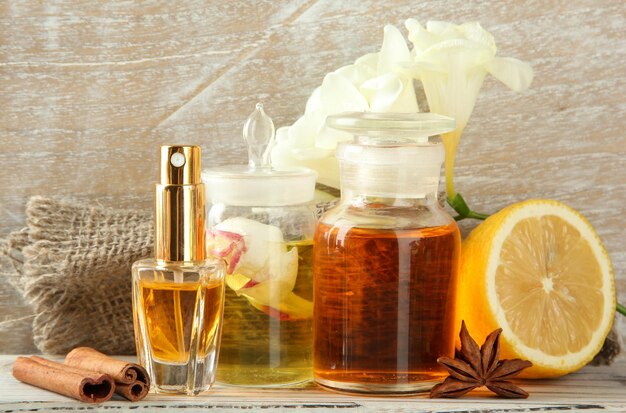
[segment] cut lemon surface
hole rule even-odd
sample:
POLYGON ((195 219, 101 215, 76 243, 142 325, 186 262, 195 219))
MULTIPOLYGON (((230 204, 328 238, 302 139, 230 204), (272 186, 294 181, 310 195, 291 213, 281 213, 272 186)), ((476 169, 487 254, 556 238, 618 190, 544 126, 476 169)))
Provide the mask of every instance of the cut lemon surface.
POLYGON ((503 328, 501 341, 502 357, 527 359, 533 363, 533 367, 525 370, 521 377, 555 377, 575 371, 587 364, 600 349, 611 328, 616 308, 614 280, 611 262, 601 240, 587 220, 575 210, 557 201, 545 200, 530 200, 509 206, 490 217, 475 229, 463 243, 457 307, 458 324, 464 319, 472 336, 482 338, 496 328, 503 328))

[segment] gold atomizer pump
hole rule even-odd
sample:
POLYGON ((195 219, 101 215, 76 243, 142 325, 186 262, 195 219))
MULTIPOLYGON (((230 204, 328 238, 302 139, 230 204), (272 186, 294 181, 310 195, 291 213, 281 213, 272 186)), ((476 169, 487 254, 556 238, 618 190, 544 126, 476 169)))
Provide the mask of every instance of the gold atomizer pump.
POLYGON ((201 181, 200 167, 201 163, 201 151, 199 146, 177 145, 161 146, 160 175, 160 182, 156 184, 155 209, 155 259, 166 261, 197 261, 205 259, 205 244, 204 227, 206 214, 205 189, 204 185, 201 181))
POLYGON ((199 146, 181 145, 171 145, 160 147, 160 177, 155 189, 154 258, 147 258, 134 262, 132 268, 133 313, 138 359, 148 372, 152 382, 152 388, 159 393, 180 393, 195 395, 208 389, 214 381, 219 348, 224 300, 224 280, 225 268, 222 260, 207 256, 205 249, 205 187, 201 181, 201 150, 199 146))

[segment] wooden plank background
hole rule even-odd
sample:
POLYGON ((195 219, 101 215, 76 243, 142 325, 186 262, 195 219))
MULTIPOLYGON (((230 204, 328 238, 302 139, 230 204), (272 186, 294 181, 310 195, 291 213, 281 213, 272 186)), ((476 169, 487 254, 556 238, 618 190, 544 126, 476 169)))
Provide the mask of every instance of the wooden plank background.
MULTIPOLYGON (((156 146, 165 143, 191 143, 203 146, 205 166, 245 161, 241 127, 256 102, 262 100, 277 126, 289 125, 303 112, 306 98, 328 72, 380 47, 384 23, 402 26, 405 19, 467 21, 477 20, 495 36, 500 56, 513 56, 530 62, 535 68, 535 81, 529 91, 517 95, 491 78, 486 81, 460 147, 456 171, 457 187, 477 210, 492 212, 512 202, 535 197, 560 199, 581 211, 598 230, 614 262, 620 301, 626 301, 626 252, 623 246, 626 210, 626 70, 626 5, 614 0, 548 0, 468 2, 464 0, 396 1, 353 0, 139 1, 26 0, 0 2, 0 237, 24 224, 24 203, 32 195, 71 195, 107 205, 150 208, 151 189, 156 177, 156 146)), ((5 283, 0 283, 0 323, 15 323, 15 338, 0 338, 0 352, 32 352, 27 324, 11 321, 28 315, 28 309, 5 283)), ((617 327, 626 334, 626 318, 620 317, 617 327)))

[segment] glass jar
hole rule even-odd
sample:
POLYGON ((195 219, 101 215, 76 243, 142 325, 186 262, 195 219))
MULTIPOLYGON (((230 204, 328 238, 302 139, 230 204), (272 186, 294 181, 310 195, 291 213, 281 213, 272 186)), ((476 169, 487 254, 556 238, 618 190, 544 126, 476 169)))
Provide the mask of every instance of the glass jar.
MULTIPOLYGON (((316 173, 308 169, 277 170, 254 159, 252 149, 250 167, 233 166, 203 171, 203 179, 207 187, 207 197, 211 205, 207 218, 208 249, 210 253, 226 260, 226 294, 222 337, 217 376, 218 382, 246 386, 271 386, 298 383, 312 379, 312 321, 313 311, 312 260, 313 236, 316 220, 313 203, 316 173)), ((257 118, 257 123, 268 122, 260 107, 252 116, 257 118)), ((251 131, 247 137, 248 144, 266 140, 251 136, 255 134, 251 131)))
POLYGON ((455 335, 455 292, 460 250, 460 234, 454 219, 443 210, 437 199, 439 176, 444 157, 443 145, 427 137, 455 128, 453 119, 431 114, 377 114, 350 113, 328 117, 327 126, 355 134, 355 141, 339 143, 337 150, 341 177, 341 199, 338 205, 324 214, 317 226, 314 241, 314 380, 324 387, 342 391, 368 393, 410 393, 428 390, 446 374, 436 362, 438 356, 453 356, 455 335))

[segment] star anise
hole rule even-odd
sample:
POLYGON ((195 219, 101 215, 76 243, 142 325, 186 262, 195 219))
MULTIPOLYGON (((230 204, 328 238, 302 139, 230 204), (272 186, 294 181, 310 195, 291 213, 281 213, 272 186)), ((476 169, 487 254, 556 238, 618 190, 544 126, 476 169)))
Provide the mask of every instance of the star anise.
POLYGON ((470 335, 463 320, 460 333, 461 349, 456 351, 455 358, 445 357, 438 357, 437 362, 446 368, 450 374, 445 381, 433 387, 430 394, 430 398, 441 397, 452 398, 459 397, 476 388, 484 386, 501 397, 510 398, 528 398, 528 393, 508 381, 511 378, 519 374, 523 369, 532 366, 532 362, 520 359, 504 360, 499 360, 500 350, 500 344, 499 339, 502 329, 498 329, 489 334, 480 348, 470 335))

